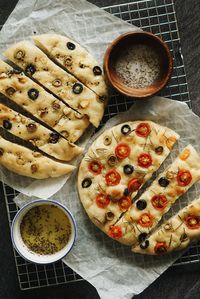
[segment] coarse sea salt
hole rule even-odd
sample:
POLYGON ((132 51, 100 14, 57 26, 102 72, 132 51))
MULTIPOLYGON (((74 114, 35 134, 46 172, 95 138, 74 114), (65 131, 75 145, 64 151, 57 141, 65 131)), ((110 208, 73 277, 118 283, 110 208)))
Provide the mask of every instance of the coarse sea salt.
POLYGON ((160 67, 160 62, 157 53, 151 47, 141 44, 133 45, 126 49, 121 52, 116 62, 115 66, 115 70, 118 76, 123 82, 125 84, 129 87, 138 89, 140 88, 144 88, 153 84, 159 77, 161 68, 160 67))

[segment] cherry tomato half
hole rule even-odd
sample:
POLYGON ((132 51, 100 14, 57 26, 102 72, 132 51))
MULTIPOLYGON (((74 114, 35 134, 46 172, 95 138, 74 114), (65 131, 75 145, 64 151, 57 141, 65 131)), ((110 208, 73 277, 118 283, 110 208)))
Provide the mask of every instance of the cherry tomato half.
POLYGON ((113 169, 109 171, 108 171, 106 175, 105 176, 105 180, 107 185, 110 186, 114 186, 118 184, 119 184, 119 183, 121 179, 121 177, 119 173, 114 169, 113 169))
POLYGON ((178 185, 183 187, 189 185, 192 180, 192 176, 190 172, 191 171, 185 170, 179 170, 177 175, 177 179, 178 185))
POLYGON ((153 207, 157 210, 158 210, 162 211, 167 205, 168 201, 166 197, 167 196, 161 195, 154 195, 151 199, 151 203, 153 207))
POLYGON ((132 204, 131 199, 129 196, 123 196, 118 202, 118 204, 121 210, 127 210, 131 205, 132 204))
POLYGON ((108 234, 111 238, 116 239, 120 239, 122 236, 123 235, 121 227, 116 225, 117 226, 111 226, 109 229, 108 234))
POLYGON ((128 190, 129 192, 133 192, 137 191, 140 187, 142 183, 141 182, 141 181, 136 178, 131 179, 128 183, 128 190))
POLYGON ((153 216, 149 213, 143 213, 138 220, 138 224, 139 224, 144 227, 151 227, 153 224, 153 216))
POLYGON ((152 159, 150 154, 146 153, 143 153, 139 155, 138 160, 138 164, 140 167, 147 168, 151 166, 152 164, 152 159))
POLYGON ((188 228, 192 229, 196 229, 200 227, 200 217, 193 215, 189 215, 185 218, 185 222, 188 228))
POLYGON ((115 155, 118 157, 116 158, 123 159, 127 158, 130 154, 131 150, 128 144, 124 143, 121 143, 117 145, 115 149, 115 155))
POLYGON ((167 247, 166 242, 157 242, 154 248, 155 253, 158 254, 163 254, 167 252, 167 247))
POLYGON ((103 168, 103 165, 99 162, 95 160, 93 162, 92 160, 89 164, 88 168, 92 173, 96 175, 100 174, 103 168))
POLYGON ((110 196, 104 193, 99 193, 96 198, 96 202, 97 206, 101 208, 105 208, 109 205, 110 201, 110 196))
POLYGON ((138 136, 146 138, 150 133, 151 131, 150 127, 148 123, 140 123, 136 128, 136 129, 135 131, 138 136))

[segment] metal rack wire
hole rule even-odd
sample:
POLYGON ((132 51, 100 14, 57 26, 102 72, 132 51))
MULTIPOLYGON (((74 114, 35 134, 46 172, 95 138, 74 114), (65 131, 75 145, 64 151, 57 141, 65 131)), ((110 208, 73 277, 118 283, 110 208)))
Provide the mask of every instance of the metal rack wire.
MULTIPOLYGON (((124 4, 101 7, 106 11, 128 22, 162 37, 167 43, 174 58, 174 71, 170 82, 161 95, 169 97, 173 99, 185 102, 191 107, 183 59, 181 52, 179 32, 178 29, 173 0, 141 0, 139 1, 128 1, 124 4)), ((34 288, 49 286, 80 281, 82 278, 63 263, 60 261, 50 265, 36 265, 28 262, 21 258, 14 249, 14 254, 19 282, 20 288, 23 290, 34 288)), ((120 111, 125 111, 132 105, 132 100, 123 97, 113 91, 111 99, 107 108, 106 109, 102 124, 108 119, 120 111)), ((18 209, 12 199, 17 195, 16 191, 4 184, 3 185, 3 191, 7 208, 9 223, 11 223, 18 209)), ((200 244, 196 244, 191 247, 174 265, 180 265, 197 262, 200 260, 200 244)))

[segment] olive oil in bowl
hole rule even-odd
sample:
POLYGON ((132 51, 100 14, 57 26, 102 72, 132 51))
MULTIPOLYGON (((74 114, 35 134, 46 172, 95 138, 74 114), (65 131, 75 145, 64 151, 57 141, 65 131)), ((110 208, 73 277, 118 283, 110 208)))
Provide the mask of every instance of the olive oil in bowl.
POLYGON ((22 219, 20 226, 20 230, 21 236, 23 241, 30 250, 38 254, 42 255, 46 255, 53 254, 59 251, 65 247, 69 240, 71 233, 71 226, 69 220, 67 216, 61 209, 54 205, 46 204, 42 204, 32 208, 26 213, 22 219))

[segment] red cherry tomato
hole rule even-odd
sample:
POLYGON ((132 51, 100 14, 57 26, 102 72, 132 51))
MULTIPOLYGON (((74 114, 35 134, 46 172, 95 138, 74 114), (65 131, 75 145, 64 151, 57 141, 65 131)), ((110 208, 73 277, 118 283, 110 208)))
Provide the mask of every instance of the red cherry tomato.
POLYGON ((166 242, 157 242, 154 248, 155 253, 158 254, 163 254, 167 252, 167 247, 166 242))
POLYGON ((115 153, 116 157, 122 160, 123 159, 127 158, 130 154, 131 150, 128 144, 124 143, 121 143, 117 145, 115 149, 115 153))
POLYGON ((92 173, 96 175, 100 174, 103 168, 103 166, 100 162, 93 160, 95 161, 91 161, 89 164, 88 168, 92 173))
POLYGON ((144 227, 151 227, 153 224, 153 216, 149 213, 143 213, 138 220, 138 224, 139 224, 144 227))
POLYGON ((138 136, 146 138, 150 133, 151 131, 150 127, 148 123, 140 123, 136 128, 136 129, 135 131, 138 136))
POLYGON ((178 185, 183 187, 189 185, 192 180, 192 176, 190 172, 191 171, 185 170, 179 170, 177 175, 177 179, 178 185))
POLYGON ((120 239, 122 236, 123 235, 121 227, 116 225, 117 226, 111 226, 109 229, 108 234, 111 238, 116 239, 120 239))
POLYGON ((157 210, 162 211, 167 205, 168 201, 166 197, 167 196, 161 195, 154 195, 151 199, 152 206, 157 210))
POLYGON ((131 206, 132 202, 131 203, 131 198, 127 196, 123 196, 118 202, 118 204, 121 210, 126 210, 131 206))
POLYGON ((121 177, 119 173, 114 169, 113 169, 109 171, 108 171, 106 175, 105 176, 106 184, 109 186, 113 186, 118 185, 121 179, 121 177))
POLYGON ((185 222, 188 228, 191 229, 196 229, 200 227, 200 217, 193 215, 189 215, 185 218, 185 222))
POLYGON ((152 158, 150 154, 146 153, 143 153, 139 155, 138 160, 138 164, 140 167, 147 168, 151 166, 152 164, 152 158))
POLYGON ((142 183, 141 182, 141 181, 136 178, 131 179, 128 183, 128 190, 129 192, 133 192, 137 191, 140 187, 142 183))
POLYGON ((109 205, 110 201, 110 199, 109 195, 108 195, 104 193, 99 193, 96 198, 96 202, 97 206, 101 208, 105 208, 109 205))

